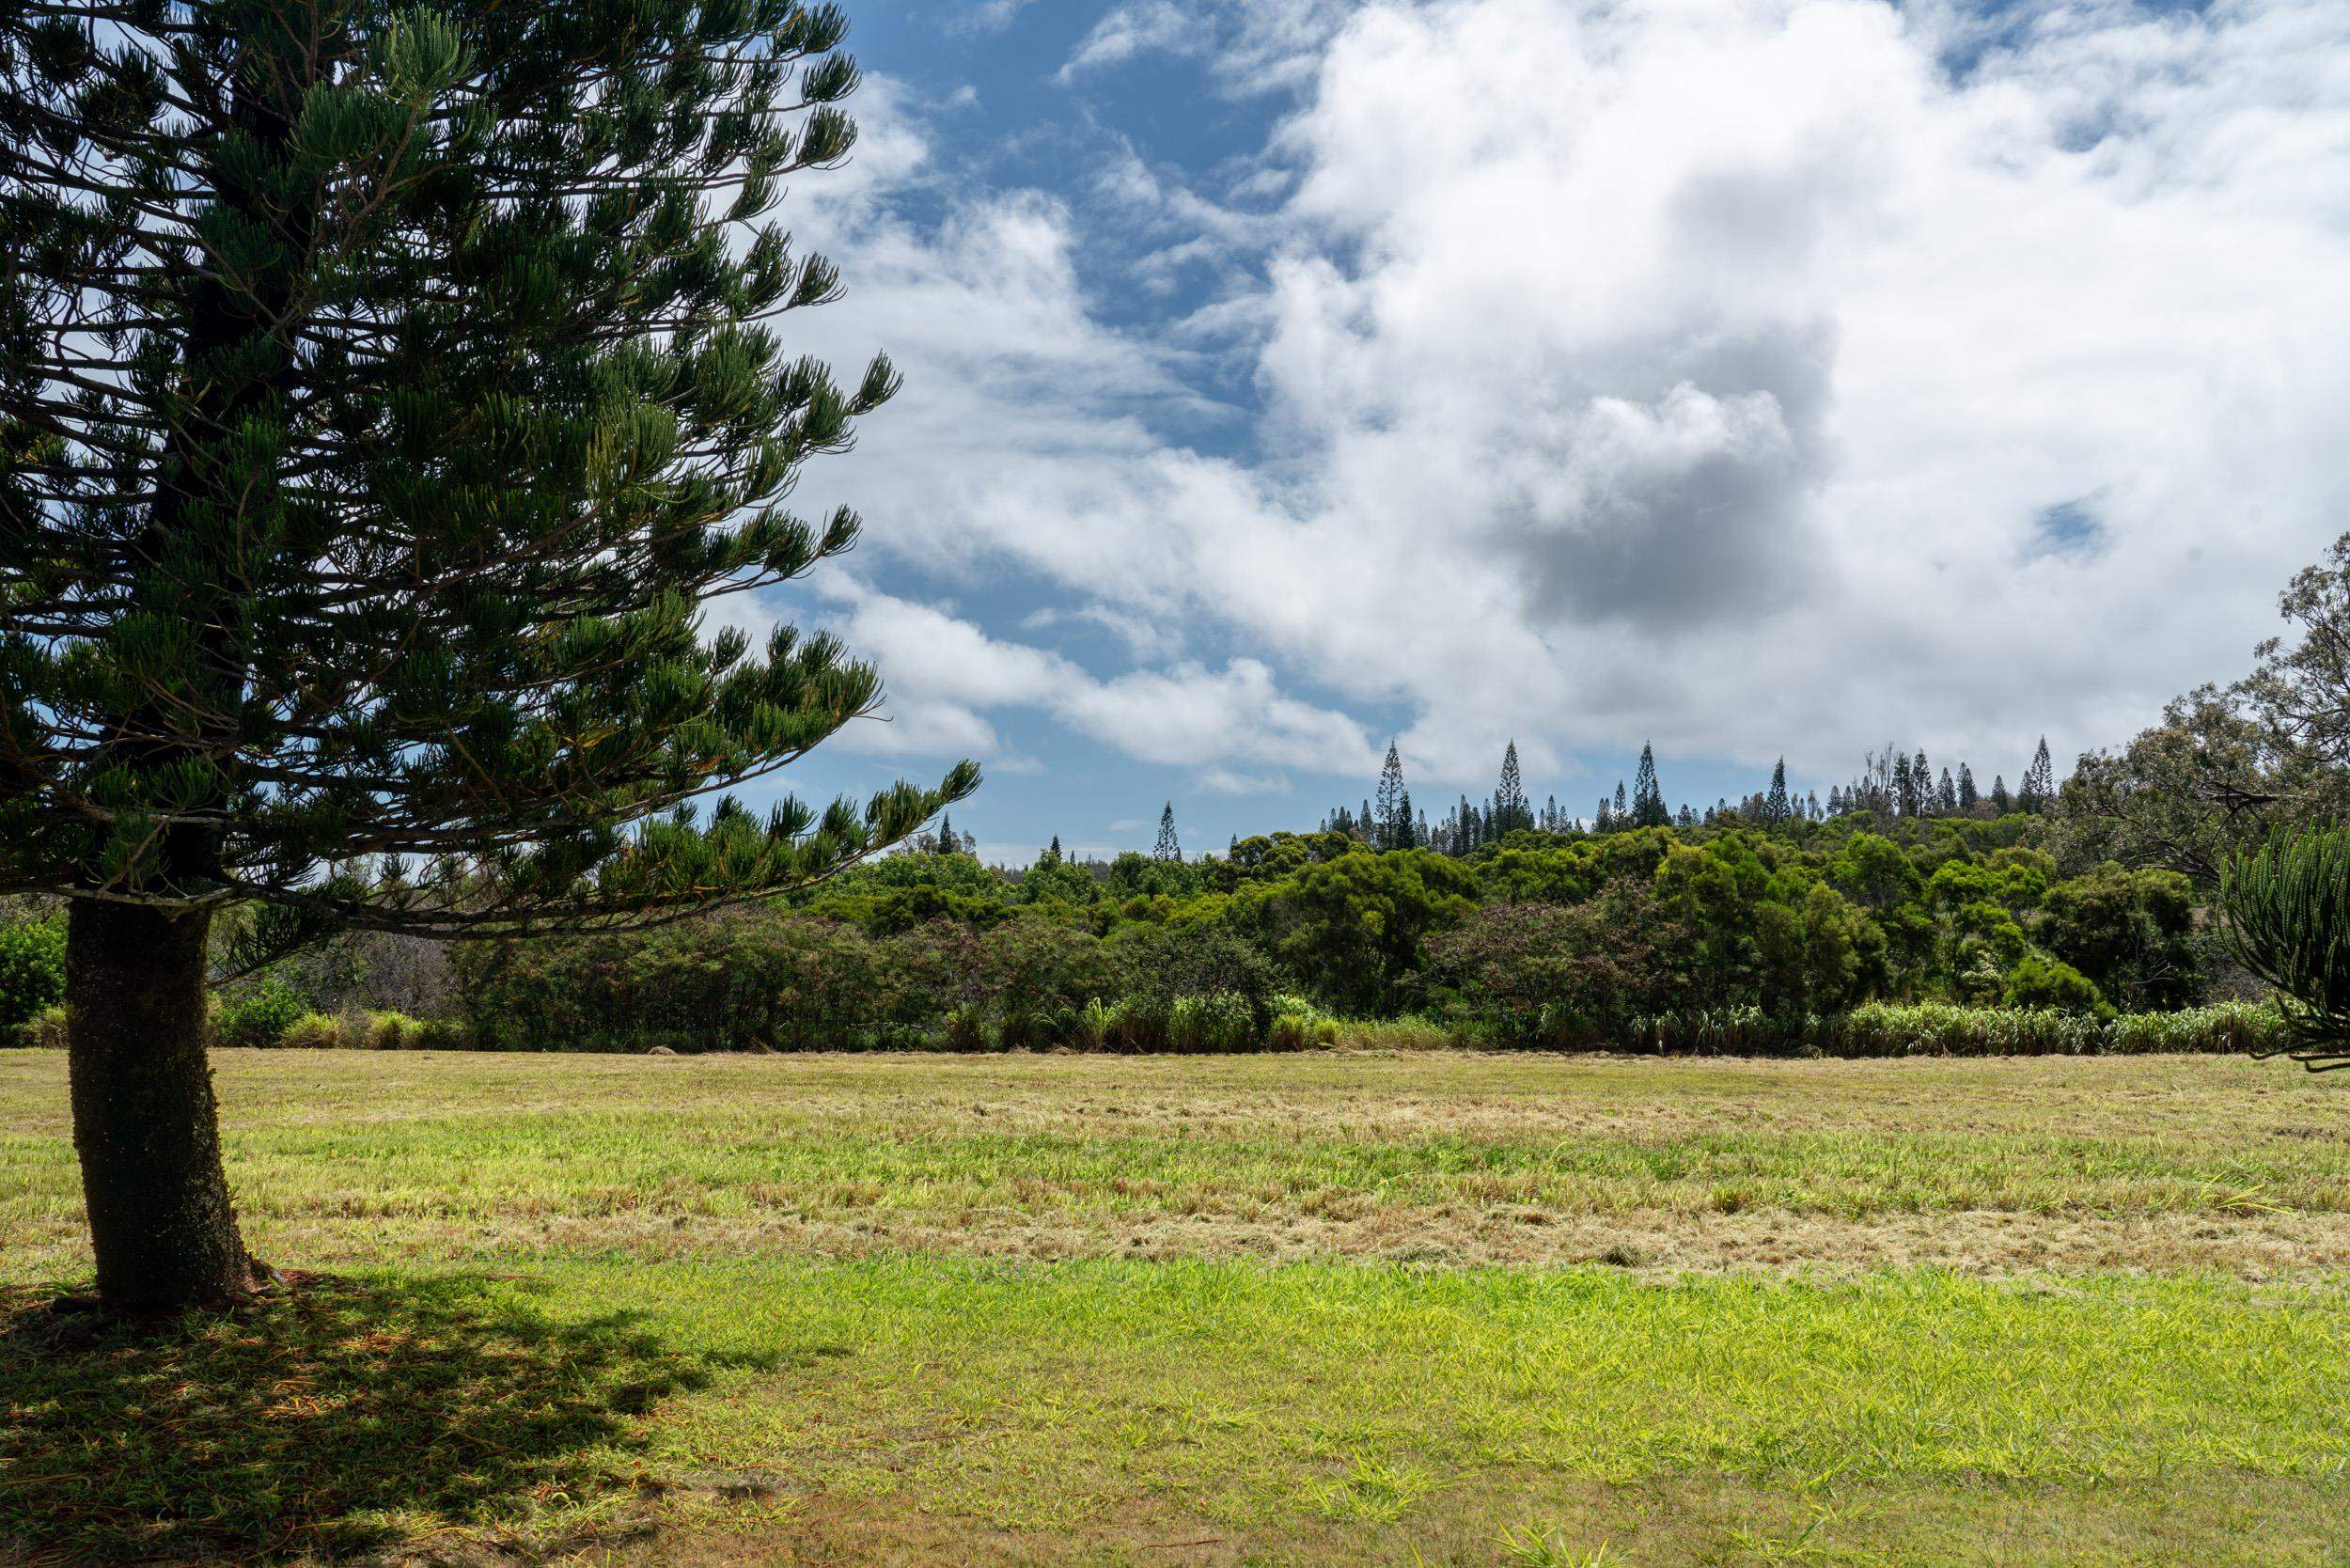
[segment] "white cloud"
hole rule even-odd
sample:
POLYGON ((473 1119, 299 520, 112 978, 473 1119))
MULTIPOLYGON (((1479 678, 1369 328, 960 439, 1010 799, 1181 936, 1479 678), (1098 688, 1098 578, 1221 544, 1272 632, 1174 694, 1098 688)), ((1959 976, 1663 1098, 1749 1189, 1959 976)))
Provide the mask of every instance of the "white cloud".
POLYGON ((948 24, 950 31, 966 35, 995 33, 1008 28, 1019 14, 1033 0, 968 0, 950 13, 948 24))
MULTIPOLYGON (((1003 744, 988 715, 1006 710, 1038 711, 1136 760, 1200 771, 1203 787, 1229 793, 1277 787, 1237 770, 1246 767, 1376 766, 1369 737, 1353 718, 1284 695, 1268 666, 1252 659, 1234 659, 1216 668, 1190 660, 1101 680, 1060 653, 997 638, 948 609, 880 592, 846 572, 827 568, 811 580, 823 606, 809 619, 836 631, 854 651, 880 667, 888 688, 884 716, 849 728, 838 743, 849 753, 886 757, 974 756, 998 763, 1003 744)), ((732 619, 758 635, 773 622, 776 607, 760 604, 734 611, 732 619)))
MULTIPOLYGON (((1065 77, 1136 54, 1245 42, 1300 94, 1246 188, 1278 207, 1241 218, 1117 147, 1100 169, 1107 212, 1022 191, 963 199, 937 229, 913 227, 860 191, 819 210, 854 292, 823 328, 890 344, 913 378, 839 478, 879 518, 879 547, 971 578, 1040 577, 1161 667, 1104 680, 1033 648, 969 649, 1002 682, 923 721, 971 734, 994 704, 1031 704, 1137 757, 1247 776, 1363 769, 1364 732, 1341 712, 1282 698, 1304 683, 1416 714, 1402 745, 1415 778, 1481 779, 1512 733, 1537 776, 1652 736, 1663 751, 1837 773, 1889 731, 2000 772, 2045 728, 2060 751, 2126 736, 2173 690, 2240 668, 2283 578, 2350 517, 2339 437, 2350 368, 2350 10, 2316 0, 2241 0, 2157 16, 2114 1, 2020 12, 1996 35, 1959 7, 1853 0, 1661 0, 1639 6, 1494 0, 1333 7, 1265 0, 1247 7, 1120 8, 1077 50, 1065 77), (1183 267, 1185 228, 1243 282, 1157 336, 1109 329, 1081 282, 1091 224, 1119 221, 1183 267), (1214 354, 1242 356, 1263 406, 1232 410, 1196 391, 1214 354), (2049 508, 2093 507, 2095 549, 2044 549, 2049 508), (1221 666, 1167 662, 1182 646, 1237 649, 1221 666)), ((909 701, 963 665, 898 628, 915 676, 884 664, 909 701)), ((868 191, 926 177, 904 148, 868 191)))

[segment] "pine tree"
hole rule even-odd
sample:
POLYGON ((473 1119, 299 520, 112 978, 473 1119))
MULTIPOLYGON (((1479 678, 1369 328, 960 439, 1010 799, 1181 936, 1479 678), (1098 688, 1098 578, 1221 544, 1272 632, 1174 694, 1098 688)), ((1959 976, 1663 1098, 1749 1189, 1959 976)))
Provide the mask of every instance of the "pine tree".
POLYGON ((1937 810, 1946 815, 1955 813, 1960 807, 1956 789, 1950 771, 1946 766, 1942 771, 1936 792, 1937 810))
POLYGON ((1532 812, 1523 787, 1519 760, 1512 739, 1507 745, 1492 808, 1493 836, 1496 839, 1510 833, 1533 825, 1532 812))
POLYGON ((817 812, 787 797, 760 820, 723 792, 775 772, 878 704, 879 678, 827 635, 703 634, 703 604, 797 576, 855 541, 853 511, 806 523, 782 509, 807 459, 840 448, 898 382, 880 358, 845 388, 782 341, 786 313, 836 296, 837 273, 767 218, 791 178, 839 163, 854 133, 838 102, 858 82, 833 5, 454 0, 414 10, 336 0, 89 1, 0 8, 0 230, 12 261, 0 284, 0 893, 48 892, 69 900, 69 1053, 99 1296, 114 1309, 159 1310, 242 1297, 258 1280, 224 1183, 202 1030, 210 930, 218 910, 256 905, 229 960, 257 965, 342 926, 441 935, 590 930, 798 887, 906 838, 978 782, 973 768, 817 812))
POLYGON ((1052 839, 1043 857, 1048 864, 1058 865, 1063 861, 1063 853, 1060 841, 1056 834, 1052 839))
POLYGON ((1969 767, 1962 762, 1958 771, 1956 785, 1956 801, 1961 811, 1971 814, 1979 802, 1980 796, 1969 767))
POLYGON ((1402 770, 1397 744, 1392 740, 1384 763, 1376 797, 1376 821, 1375 842, 1379 848, 1401 848, 1407 823, 1400 814, 1404 792, 1402 770))
POLYGON ((1155 861, 1181 863, 1182 857, 1170 800, 1164 807, 1152 856, 1155 861))
POLYGON ((1783 755, 1775 765, 1765 801, 1764 815, 1766 821, 1776 825, 1790 821, 1791 809, 1788 795, 1785 764, 1783 755))
POLYGON ((2044 735, 2039 742, 2034 757, 2024 777, 2016 803, 2019 809, 2028 812, 2044 811, 2053 803, 2055 792, 2052 761, 2046 740, 2044 735))
POLYGON ((1411 849, 1418 846, 1422 837, 1417 831, 1411 799, 1408 790, 1403 790, 1399 796, 1395 825, 1390 836, 1390 847, 1401 849, 1411 849))
POLYGON ((1662 796, 1652 749, 1645 742, 1636 774, 1631 809, 1632 824, 1637 827, 1664 826, 1669 822, 1669 815, 1662 796))
POLYGON ((2002 776, 1995 775, 1995 782, 1990 798, 1995 815, 2004 815, 2013 809, 2013 804, 2002 776))
POLYGON ((956 831, 952 829, 949 816, 942 813, 933 841, 934 851, 939 854, 948 855, 958 853, 963 847, 956 831))

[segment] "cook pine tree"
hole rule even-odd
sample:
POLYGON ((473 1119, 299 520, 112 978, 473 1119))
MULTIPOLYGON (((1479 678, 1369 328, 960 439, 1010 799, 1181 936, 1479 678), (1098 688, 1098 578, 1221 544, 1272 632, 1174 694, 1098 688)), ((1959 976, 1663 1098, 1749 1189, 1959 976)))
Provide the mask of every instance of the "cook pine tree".
MULTIPOLYGON (((1645 741, 1636 773, 1631 807, 1631 824, 1637 827, 1667 826, 1672 819, 1661 792, 1652 747, 1645 741)), ((1618 800, 1619 812, 1622 808, 1622 802, 1618 800)))
POLYGON ((1534 821, 1531 807, 1523 786, 1521 764, 1512 738, 1507 745, 1491 809, 1489 836, 1496 839, 1512 832, 1532 827, 1534 821))
POLYGON ((1153 859, 1158 861, 1181 863, 1182 855, 1170 801, 1164 806, 1153 851, 1153 859))
POLYGON ((1392 741, 1383 765, 1375 799, 1375 847, 1388 849, 1409 847, 1410 830, 1407 797, 1397 742, 1392 741))
POLYGON ((102 1302, 139 1311, 236 1299, 274 1281, 245 1251, 224 1177, 204 1038, 206 983, 346 928, 467 938, 641 924, 808 884, 906 838, 978 782, 975 768, 816 809, 788 796, 756 812, 737 795, 877 706, 878 675, 830 637, 705 617, 851 548, 857 516, 798 517, 785 504, 805 463, 841 448, 899 382, 881 357, 846 381, 788 347, 792 314, 837 297, 836 269, 796 249, 772 215, 787 180, 840 164, 854 140, 841 12, 797 0, 446 0, 420 9, 354 0, 89 1, 0 8, 0 890, 67 900, 70 1095, 102 1302))

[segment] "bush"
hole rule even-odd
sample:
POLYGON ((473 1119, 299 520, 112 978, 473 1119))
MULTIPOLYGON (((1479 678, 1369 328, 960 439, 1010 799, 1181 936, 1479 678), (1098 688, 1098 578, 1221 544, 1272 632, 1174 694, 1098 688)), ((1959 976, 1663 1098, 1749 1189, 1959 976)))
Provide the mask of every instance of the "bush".
POLYGON ((65 970, 65 923, 59 917, 39 919, 22 919, 0 926, 0 1030, 23 1026, 63 1000, 65 970))
POLYGON ((274 980, 264 979, 241 983, 225 991, 212 1016, 213 1038, 219 1044, 231 1047, 266 1048, 283 1044, 290 1027, 309 1011, 306 1003, 290 988, 274 980))
POLYGON ((1843 1057, 2045 1055, 2092 1055, 2105 1047, 2106 1027, 2093 1018, 2055 1010, 1971 1008, 1941 1003, 1909 1005, 1868 1004, 1822 1023, 1808 1043, 1821 1054, 1843 1057))
POLYGON ((68 1011, 61 1003, 43 1009, 30 1018, 5 1031, 0 1031, 0 1043, 24 1047, 64 1050, 69 1043, 67 1034, 68 1011))
POLYGON ((2269 1054, 2286 1049, 2293 1039, 2281 1013, 2274 1004, 2238 1001, 2169 1012, 2124 1014, 2113 1020, 2107 1029, 2107 1049, 2116 1054, 2181 1053, 2216 1054, 2269 1054))
POLYGON ((2028 951, 2009 972, 2002 998, 2010 1009, 2048 1009, 2105 1019, 2114 1017, 2114 1011, 2093 981, 2065 962, 2028 951))
POLYGON ((329 1049, 341 1047, 347 1043, 342 1019, 335 1015, 305 1011, 284 1029, 279 1043, 289 1049, 329 1049))

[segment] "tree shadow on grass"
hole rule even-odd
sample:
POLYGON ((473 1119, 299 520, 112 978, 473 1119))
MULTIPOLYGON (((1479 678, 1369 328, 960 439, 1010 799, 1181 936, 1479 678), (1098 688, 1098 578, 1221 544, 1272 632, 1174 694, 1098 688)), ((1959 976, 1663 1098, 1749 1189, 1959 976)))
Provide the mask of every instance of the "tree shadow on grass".
POLYGON ((38 1561, 266 1560, 379 1551, 451 1526, 522 1520, 549 1503, 572 1507, 627 1484, 628 1453, 643 1445, 641 1416, 665 1395, 703 1385, 709 1363, 672 1354, 626 1314, 559 1323, 532 1309, 513 1288, 462 1278, 392 1281, 307 1278, 284 1296, 232 1312, 198 1314, 160 1325, 105 1325, 93 1334, 63 1335, 43 1294, 0 1291, 0 1560, 15 1550, 38 1561))

